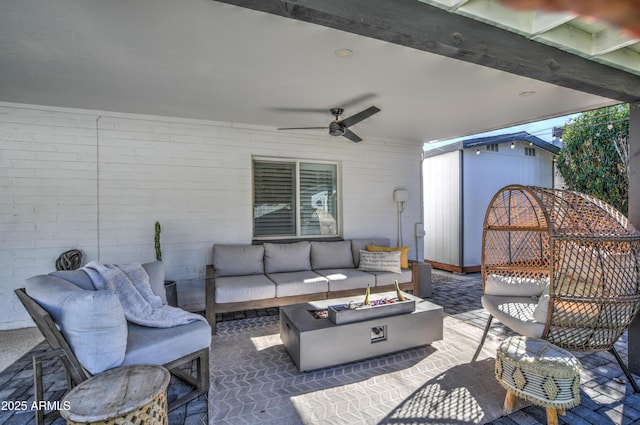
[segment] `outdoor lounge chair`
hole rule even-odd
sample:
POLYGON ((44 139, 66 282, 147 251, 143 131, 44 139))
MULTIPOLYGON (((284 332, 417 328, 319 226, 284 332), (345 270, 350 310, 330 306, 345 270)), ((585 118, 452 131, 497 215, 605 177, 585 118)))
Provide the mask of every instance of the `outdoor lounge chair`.
MULTIPOLYGON (((179 407, 199 396, 207 393, 209 386, 209 352, 211 329, 206 321, 199 321, 169 328, 153 328, 141 326, 126 322, 126 350, 125 359, 121 364, 160 364, 167 368, 171 374, 193 387, 191 391, 174 400, 169 400, 169 411, 179 407)), ((34 386, 36 403, 55 400, 44 400, 43 375, 43 362, 52 358, 58 358, 65 367, 67 378, 67 391, 93 375, 79 359, 78 354, 72 348, 72 343, 66 339, 54 317, 60 317, 61 311, 66 306, 65 301, 56 305, 55 290, 67 286, 70 282, 89 291, 91 287, 90 279, 82 270, 64 272, 56 272, 51 275, 36 276, 27 280, 27 287, 15 290, 16 294, 52 349, 33 357, 34 386), (31 284, 39 284, 51 289, 51 301, 35 300, 27 293, 31 284)), ((148 270, 152 283, 152 288, 156 294, 163 289, 164 269, 161 261, 142 265, 148 270)), ((36 424, 41 425, 60 416, 59 411, 54 410, 47 413, 43 410, 36 410, 36 424)), ((99 345, 98 356, 102 352, 108 357, 109 344, 99 345)))
POLYGON ((536 187, 513 185, 502 189, 494 196, 487 209, 484 224, 482 257, 483 305, 490 315, 474 358, 479 354, 494 317, 517 333, 532 338, 541 338, 570 351, 610 351, 614 356, 636 393, 640 390, 614 345, 633 320, 640 307, 640 234, 622 214, 609 205, 593 197, 576 192, 536 187))

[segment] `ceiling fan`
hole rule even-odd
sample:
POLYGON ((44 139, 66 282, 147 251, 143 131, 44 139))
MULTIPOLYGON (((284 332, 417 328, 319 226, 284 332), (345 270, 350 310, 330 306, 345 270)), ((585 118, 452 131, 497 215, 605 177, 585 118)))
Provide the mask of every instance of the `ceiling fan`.
POLYGON ((278 128, 278 130, 291 130, 314 129, 328 129, 331 136, 342 136, 354 142, 359 142, 363 140, 348 128, 380 111, 380 109, 374 106, 372 106, 356 114, 344 119, 340 120, 340 115, 344 112, 344 108, 332 108, 328 111, 336 117, 329 125, 328 127, 300 127, 278 128))

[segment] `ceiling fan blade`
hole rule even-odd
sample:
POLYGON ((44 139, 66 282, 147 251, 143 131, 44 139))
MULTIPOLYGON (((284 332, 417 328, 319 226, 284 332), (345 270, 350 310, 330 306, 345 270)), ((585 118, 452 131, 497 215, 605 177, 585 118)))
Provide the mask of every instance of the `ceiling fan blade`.
MULTIPOLYGON (((268 110, 275 112, 300 113, 324 113, 331 108, 330 107, 320 108, 308 108, 302 107, 298 108, 288 107, 273 107, 268 110)), ((377 96, 375 93, 367 93, 348 99, 342 102, 335 103, 335 105, 340 105, 341 108, 348 108, 360 103, 367 101, 377 96)))
POLYGON ((327 109, 328 108, 299 108, 279 107, 272 107, 274 108, 269 108, 270 111, 278 112, 295 113, 326 113, 327 109))
POLYGON ((362 141, 363 140, 352 131, 346 128, 344 130, 344 134, 341 136, 345 137, 350 140, 357 143, 358 142, 362 141))
POLYGON ((359 103, 361 103, 369 100, 374 97, 376 97, 376 94, 372 93, 366 93, 341 102, 336 103, 339 105, 343 108, 349 108, 359 103))
POLYGON ((328 127, 324 126, 326 127, 297 127, 281 128, 276 129, 278 130, 297 130, 316 129, 328 129, 328 127))
POLYGON ((367 118, 380 111, 380 109, 374 106, 372 106, 350 117, 344 119, 339 122, 346 127, 349 127, 367 118))

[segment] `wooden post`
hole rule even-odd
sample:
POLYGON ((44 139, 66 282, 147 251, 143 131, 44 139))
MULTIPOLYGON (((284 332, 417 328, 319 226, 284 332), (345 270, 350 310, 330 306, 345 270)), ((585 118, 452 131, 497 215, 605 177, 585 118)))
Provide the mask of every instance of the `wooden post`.
POLYGON ((550 425, 558 425, 558 419, 557 410, 554 408, 547 407, 546 410, 547 420, 547 424, 550 425))
MULTIPOLYGON (((635 102, 630 104, 629 127, 629 175, 628 173, 629 187, 628 197, 629 205, 629 219, 636 229, 640 229, 640 102, 635 102)), ((640 320, 637 316, 630 326, 628 332, 628 367, 631 372, 640 376, 640 356, 630 354, 637 353, 640 348, 640 320)))

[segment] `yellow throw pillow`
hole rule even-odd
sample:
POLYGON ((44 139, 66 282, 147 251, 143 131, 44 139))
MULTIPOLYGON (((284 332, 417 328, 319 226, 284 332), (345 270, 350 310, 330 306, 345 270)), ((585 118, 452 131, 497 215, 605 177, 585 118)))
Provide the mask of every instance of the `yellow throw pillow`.
POLYGON ((386 252, 401 251, 401 268, 405 269, 409 268, 408 258, 409 248, 408 246, 400 247, 385 247, 373 245, 367 245, 367 251, 374 252, 386 252))

